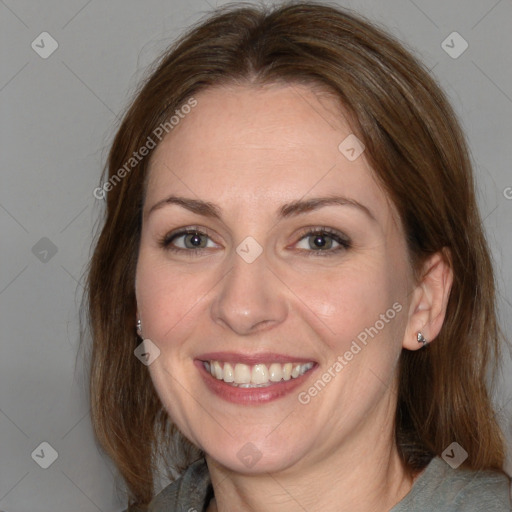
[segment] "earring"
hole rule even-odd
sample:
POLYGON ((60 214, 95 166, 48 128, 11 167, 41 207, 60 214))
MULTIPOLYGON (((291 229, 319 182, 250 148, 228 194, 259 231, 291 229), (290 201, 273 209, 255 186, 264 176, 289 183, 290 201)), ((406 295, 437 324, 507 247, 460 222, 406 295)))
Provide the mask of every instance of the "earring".
POLYGON ((423 345, 422 349, 423 348, 428 344, 428 342, 421 332, 418 332, 417 335, 417 339, 418 343, 422 343, 423 345))
POLYGON ((136 323, 136 328, 139 334, 143 333, 142 332, 142 326, 141 321, 139 318, 136 323))

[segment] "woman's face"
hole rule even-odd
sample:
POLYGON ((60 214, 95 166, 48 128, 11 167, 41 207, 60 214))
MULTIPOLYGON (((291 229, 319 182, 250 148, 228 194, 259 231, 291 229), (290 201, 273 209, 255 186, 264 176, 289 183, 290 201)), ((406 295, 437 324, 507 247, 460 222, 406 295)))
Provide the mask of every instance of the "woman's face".
POLYGON ((344 449, 372 450, 372 438, 391 440, 395 403, 397 365, 407 322, 412 279, 403 231, 389 199, 373 178, 369 166, 335 99, 305 86, 277 85, 270 87, 211 88, 196 95, 197 104, 158 146, 151 160, 136 281, 137 305, 144 336, 160 349, 160 355, 148 366, 154 385, 173 422, 193 442, 219 463, 238 472, 277 471, 325 460, 344 449))

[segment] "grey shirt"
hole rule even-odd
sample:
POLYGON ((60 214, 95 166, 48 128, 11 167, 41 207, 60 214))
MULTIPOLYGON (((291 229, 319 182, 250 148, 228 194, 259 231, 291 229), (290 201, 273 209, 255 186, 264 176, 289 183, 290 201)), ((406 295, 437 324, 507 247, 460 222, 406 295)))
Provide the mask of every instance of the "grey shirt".
MULTIPOLYGON (((440 458, 436 457, 431 461, 422 474, 418 477, 409 493, 388 512, 512 512, 508 477, 500 473, 489 471, 475 471, 459 468, 454 470, 440 458)), ((190 466, 180 478, 165 488, 152 500, 147 512, 203 512, 214 495, 205 460, 201 459, 190 466)))

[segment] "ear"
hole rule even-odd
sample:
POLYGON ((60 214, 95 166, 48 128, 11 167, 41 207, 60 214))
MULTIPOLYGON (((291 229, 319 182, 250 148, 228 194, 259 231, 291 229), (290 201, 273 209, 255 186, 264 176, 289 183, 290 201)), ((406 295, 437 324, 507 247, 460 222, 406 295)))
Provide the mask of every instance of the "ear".
POLYGON ((403 347, 409 350, 416 350, 422 348, 422 344, 417 341, 418 331, 422 334, 428 342, 432 342, 438 335, 442 327, 445 318, 446 310, 453 281, 453 272, 449 250, 445 247, 443 250, 432 255, 425 262, 422 268, 421 276, 412 293, 412 299, 410 304, 408 321, 403 342, 403 347))

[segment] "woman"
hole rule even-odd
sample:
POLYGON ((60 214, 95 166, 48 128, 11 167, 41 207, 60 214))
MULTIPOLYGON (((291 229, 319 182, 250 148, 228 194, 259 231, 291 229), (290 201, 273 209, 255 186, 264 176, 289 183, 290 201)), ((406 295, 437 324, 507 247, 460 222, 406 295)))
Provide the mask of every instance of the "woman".
POLYGON ((93 341, 91 384, 93 422, 98 438, 123 475, 130 493, 130 510, 293 511, 502 511, 510 508, 504 464, 504 444, 485 385, 488 363, 499 356, 499 331, 496 324, 493 274, 475 200, 472 173, 464 138, 446 98, 418 62, 394 40, 364 20, 328 5, 296 3, 268 9, 254 6, 226 7, 192 30, 167 52, 126 113, 111 149, 104 192, 107 204, 106 219, 91 262, 88 292, 93 341), (162 466, 183 475, 154 498, 155 477, 162 466))

